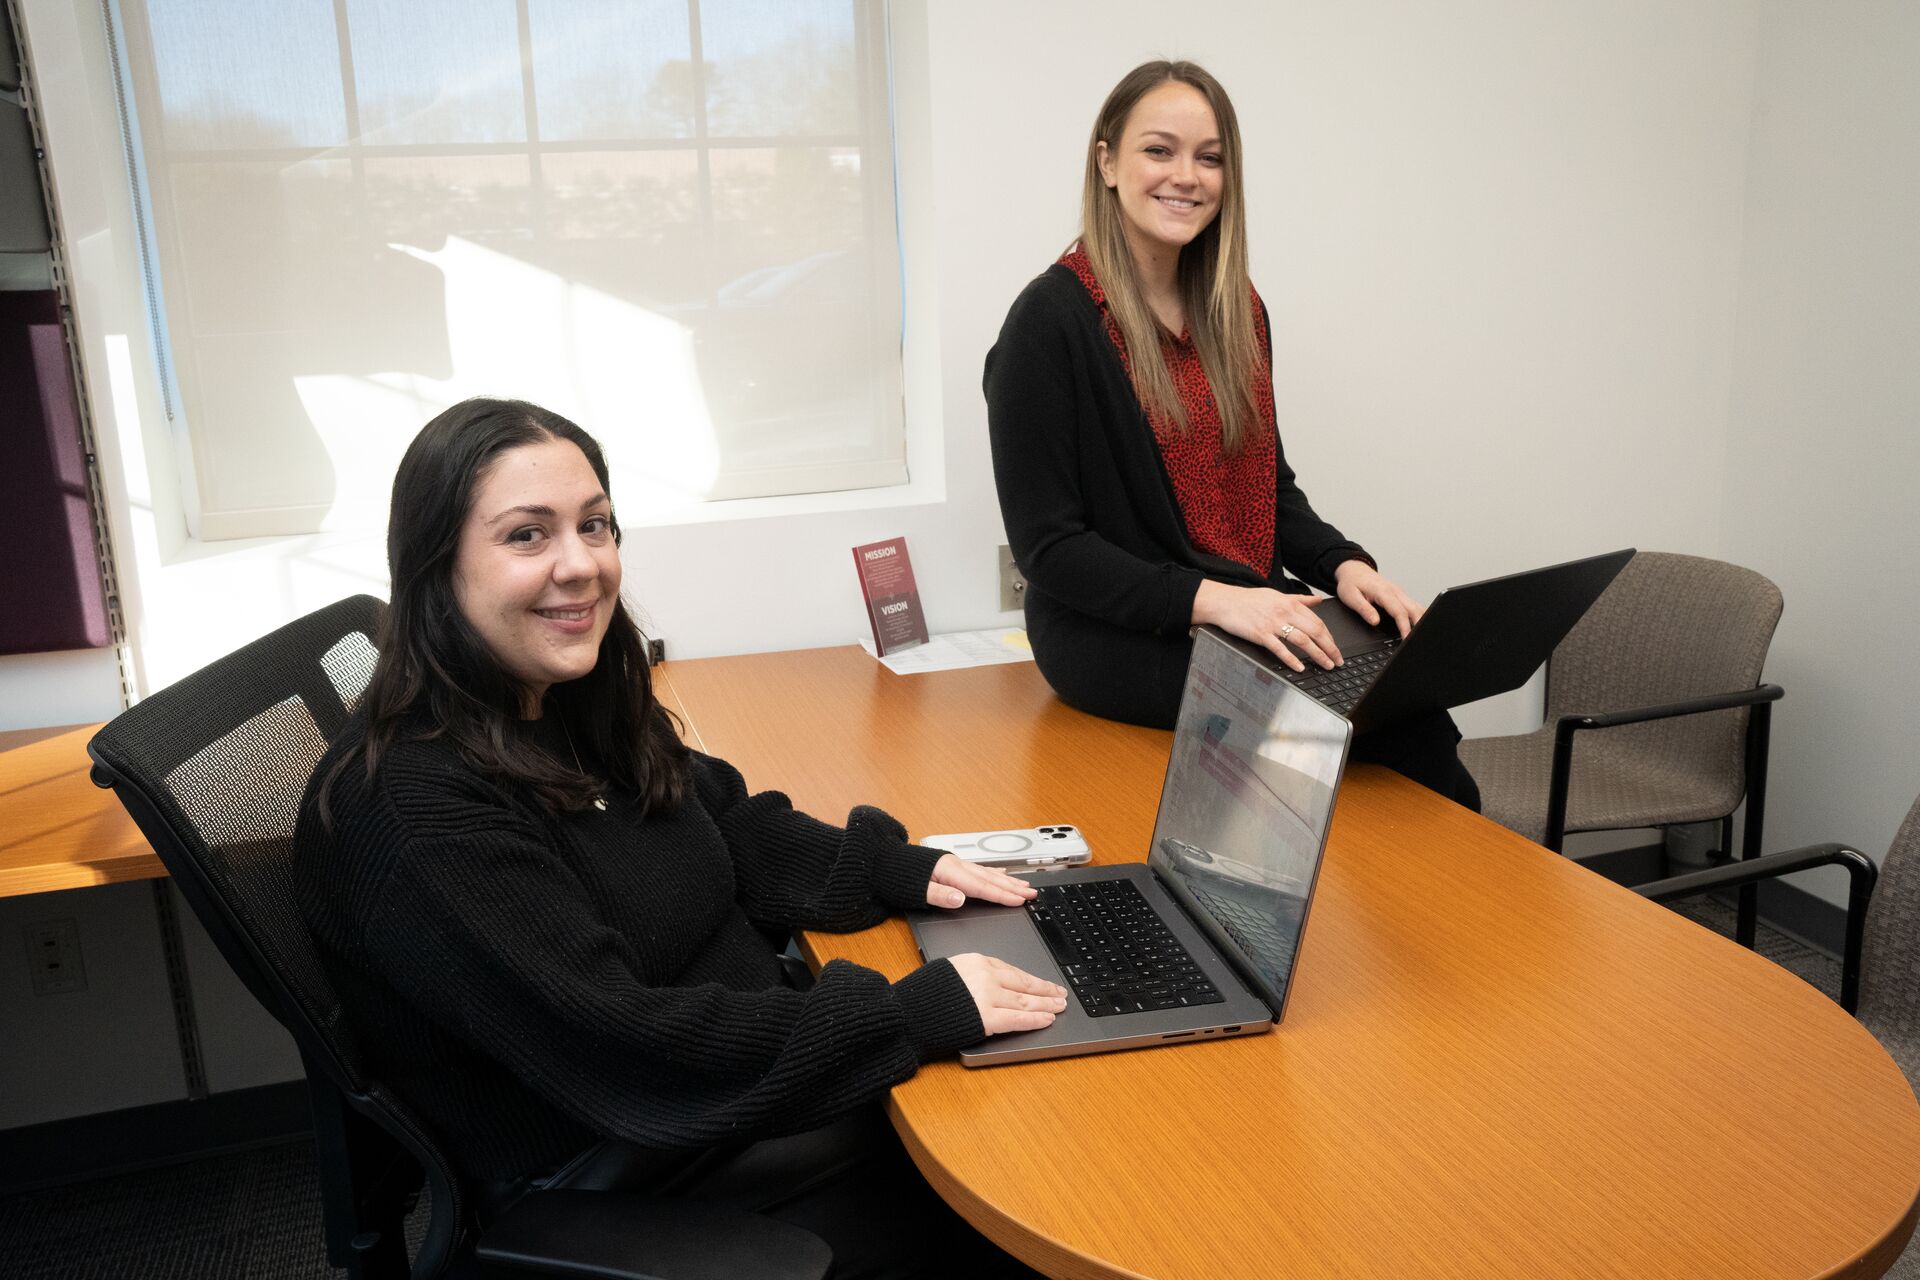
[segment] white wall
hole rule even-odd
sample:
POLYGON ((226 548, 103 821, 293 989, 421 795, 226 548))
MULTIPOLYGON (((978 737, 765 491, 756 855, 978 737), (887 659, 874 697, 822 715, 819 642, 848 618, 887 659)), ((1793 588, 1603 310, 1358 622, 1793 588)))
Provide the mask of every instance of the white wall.
MULTIPOLYGON (((1095 108, 1122 71, 1151 56, 1191 56, 1214 70, 1234 95, 1247 145, 1250 232, 1255 278, 1273 314, 1282 437, 1318 509, 1364 543, 1416 592, 1624 545, 1715 552, 1752 54, 1752 17, 1746 4, 1547 6, 1525 3, 1207 3, 1171 23, 1161 3, 1038 6, 1001 1, 933 7, 932 34, 950 520, 973 523, 991 502, 979 365, 1015 292, 1065 245, 1077 223, 1078 176, 1095 108)), ((1537 695, 1466 710, 1468 732, 1511 732, 1537 724, 1537 695)))
POLYGON ((132 883, 0 899, 0 1042, 0 1129, 179 1099, 186 1091, 150 884, 132 883), (75 923, 86 989, 38 996, 24 961, 26 932, 35 926, 69 920, 75 923))
POLYGON ((123 708, 118 666, 113 648, 53 653, 0 655, 0 730, 93 722, 110 718, 123 708))
MULTIPOLYGON (((905 533, 936 630, 998 622, 994 551, 1001 538, 978 387, 981 361, 1013 296, 1072 236, 1082 149, 1099 100, 1122 71, 1149 55, 1191 55, 1211 65, 1235 94, 1246 130, 1255 275, 1274 313, 1284 438, 1314 500, 1417 591, 1625 543, 1704 552, 1715 549, 1754 23, 1745 2, 1544 7, 1521 0, 1478 0, 1441 7, 1401 0, 1341 5, 1220 2, 1188 10, 1176 25, 1163 4, 898 3, 903 215, 909 278, 910 494, 751 507, 760 517, 635 529, 628 548, 630 592, 677 654, 685 656, 847 642, 863 629, 848 547, 905 533)), ((378 538, 308 538, 196 545, 185 538, 171 436, 156 406, 97 9, 28 0, 25 29, 40 72, 57 189, 82 286, 78 310, 128 593, 139 684, 155 688, 285 618, 351 591, 384 589, 378 538)))
MULTIPOLYGON (((1787 603, 1771 652, 1767 675, 1787 690, 1774 718, 1766 844, 1775 850, 1825 840, 1849 841, 1878 859, 1920 788, 1920 677, 1916 677, 1912 638, 1920 631, 1920 538, 1912 524, 1920 473, 1920 73, 1920 7, 1905 0, 1855 0, 1818 6, 1773 0, 1760 6, 1753 137, 1747 183, 1747 230, 1725 472, 1724 553, 1773 577, 1787 603)), ((1807 887, 1843 901, 1841 872, 1805 876, 1807 887)))

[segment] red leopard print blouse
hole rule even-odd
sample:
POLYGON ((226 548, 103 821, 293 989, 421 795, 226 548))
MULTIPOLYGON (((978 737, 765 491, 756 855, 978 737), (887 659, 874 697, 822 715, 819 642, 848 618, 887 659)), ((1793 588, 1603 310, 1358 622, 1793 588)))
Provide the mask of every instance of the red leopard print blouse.
MULTIPOLYGON (((1189 424, 1184 432, 1163 414, 1150 417, 1152 429, 1192 542, 1200 550, 1250 566, 1265 578, 1273 573, 1276 493, 1276 430, 1271 370, 1263 365, 1254 381, 1255 423, 1239 453, 1223 457, 1220 414, 1196 348, 1186 332, 1175 340, 1163 339, 1161 348, 1189 424)), ((1131 360, 1103 291, 1084 252, 1076 247, 1060 260, 1075 273, 1099 307, 1108 333, 1131 377, 1131 360)), ((1265 310, 1255 305, 1255 322, 1262 347, 1267 341, 1265 310)))

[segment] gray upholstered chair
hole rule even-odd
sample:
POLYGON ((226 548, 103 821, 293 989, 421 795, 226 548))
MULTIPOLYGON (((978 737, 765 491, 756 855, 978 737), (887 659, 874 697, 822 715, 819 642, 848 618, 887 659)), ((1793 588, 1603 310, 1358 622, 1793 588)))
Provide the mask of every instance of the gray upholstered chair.
MULTIPOLYGON (((1920 801, 1918 797, 1898 830, 1879 871, 1879 881, 1867 913, 1859 1019, 1885 1047, 1911 1083, 1920 1088, 1920 801)), ((1910 1246, 1886 1274, 1892 1280, 1920 1280, 1920 1246, 1910 1246)))
POLYGON ((1916 799, 1898 831, 1879 870, 1879 881, 1867 913, 1861 1000, 1858 1016, 1913 1080, 1920 1080, 1920 799, 1916 799))
MULTIPOLYGON (((1479 785, 1485 815, 1558 852, 1567 833, 1720 821, 1720 852, 1731 853, 1733 812, 1747 800, 1744 857, 1760 853, 1770 703, 1782 695, 1778 686, 1760 684, 1760 674, 1783 603, 1778 587, 1754 571, 1711 559, 1643 550, 1635 556, 1556 649, 1548 663, 1545 723, 1529 734, 1464 741, 1459 753, 1479 785)), ((1751 942, 1751 904, 1743 893, 1741 941, 1751 942)))

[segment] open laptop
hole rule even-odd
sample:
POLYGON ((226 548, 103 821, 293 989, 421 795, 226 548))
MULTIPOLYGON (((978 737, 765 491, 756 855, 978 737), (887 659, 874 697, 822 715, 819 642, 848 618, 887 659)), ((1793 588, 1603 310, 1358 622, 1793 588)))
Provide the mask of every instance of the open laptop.
POLYGON ((973 904, 954 911, 915 913, 909 918, 922 955, 929 960, 967 952, 985 953, 1069 988, 1067 1008, 1048 1029, 992 1037, 959 1055, 967 1067, 1264 1032, 1282 1017, 1353 729, 1350 722, 1281 679, 1284 669, 1272 655, 1207 626, 1196 633, 1148 862, 1035 872, 1029 877, 1041 896, 1023 908, 973 904))
POLYGON ((1287 679, 1351 721, 1356 733, 1507 692, 1527 682, 1636 552, 1628 549, 1442 590, 1404 641, 1388 618, 1381 627, 1371 626, 1336 598, 1315 607, 1345 662, 1327 671, 1309 662, 1304 673, 1282 670, 1287 679))

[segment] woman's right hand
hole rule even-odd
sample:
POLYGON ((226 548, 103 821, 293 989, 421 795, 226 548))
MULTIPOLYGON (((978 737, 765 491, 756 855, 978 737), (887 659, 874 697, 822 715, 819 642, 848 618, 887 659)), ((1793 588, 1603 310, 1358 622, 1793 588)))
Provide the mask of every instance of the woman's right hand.
POLYGON ((1327 597, 1285 593, 1266 587, 1246 588, 1204 579, 1195 597, 1191 621, 1196 625, 1210 623, 1238 637, 1271 650, 1293 671, 1304 671, 1304 662, 1292 650, 1297 649, 1307 658, 1328 669, 1344 661, 1325 624, 1316 616, 1315 607, 1327 597))
POLYGON ((987 1036, 1048 1027, 1066 1006, 1066 989, 993 958, 975 953, 963 953, 949 958, 974 1000, 987 1036))

